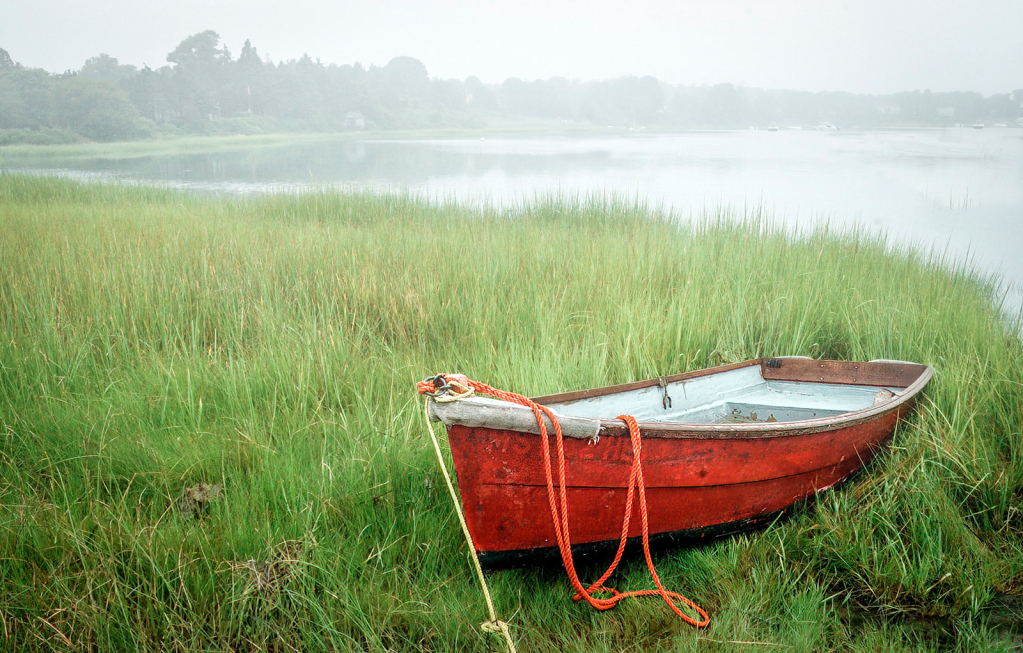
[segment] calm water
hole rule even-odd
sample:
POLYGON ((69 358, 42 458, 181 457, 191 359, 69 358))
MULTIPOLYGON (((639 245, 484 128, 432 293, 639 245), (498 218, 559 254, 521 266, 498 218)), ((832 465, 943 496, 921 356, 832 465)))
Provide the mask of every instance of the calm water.
MULTIPOLYGON (((1023 129, 1004 128, 871 132, 782 129, 778 131, 695 132, 682 134, 387 141, 327 141, 317 144, 214 154, 80 162, 63 174, 150 181, 201 191, 253 193, 287 189, 307 189, 326 184, 350 184, 383 189, 409 189, 433 196, 512 203, 549 191, 579 193, 619 191, 693 216, 724 205, 740 210, 759 207, 785 223, 806 226, 823 221, 885 230, 894 240, 947 253, 960 260, 968 257, 982 270, 1000 273, 1011 284, 1023 282, 1023 129)), ((1023 298, 1017 286, 1008 303, 1018 311, 1023 298)))

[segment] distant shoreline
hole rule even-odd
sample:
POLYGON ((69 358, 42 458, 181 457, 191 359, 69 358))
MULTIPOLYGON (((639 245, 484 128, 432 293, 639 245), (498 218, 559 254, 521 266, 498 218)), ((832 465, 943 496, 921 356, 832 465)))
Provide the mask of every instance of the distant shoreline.
MULTIPOLYGON (((300 132, 281 131, 260 134, 206 135, 175 136, 133 141, 89 142, 62 144, 18 144, 0 145, 0 167, 6 162, 39 159, 128 159, 154 156, 236 151, 251 149, 281 147, 322 142, 339 142, 365 140, 418 140, 483 138, 619 136, 623 137, 683 134, 688 133, 766 131, 768 126, 730 127, 708 126, 680 128, 652 127, 645 128, 607 127, 575 123, 552 122, 537 124, 513 124, 479 128, 449 128, 328 132, 324 131, 300 132)), ((939 126, 916 124, 841 128, 832 133, 870 133, 900 131, 934 131, 958 129, 968 130, 972 126, 939 126)), ((779 131, 816 131, 814 124, 795 127, 782 127, 779 131)), ((996 129, 1020 129, 1013 125, 996 129)))

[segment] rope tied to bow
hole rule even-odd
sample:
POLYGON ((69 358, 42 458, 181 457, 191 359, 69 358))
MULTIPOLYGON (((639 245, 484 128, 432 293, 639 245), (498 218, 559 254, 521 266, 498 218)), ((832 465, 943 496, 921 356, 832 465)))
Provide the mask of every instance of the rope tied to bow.
MULTIPOLYGON (((575 569, 571 546, 566 476, 566 465, 562 429, 554 411, 521 395, 500 390, 458 374, 438 374, 416 384, 418 391, 436 401, 446 403, 477 394, 484 394, 530 408, 536 418, 541 436, 543 461, 549 507, 557 543, 566 572, 575 591, 573 601, 583 600, 599 611, 610 609, 626 598, 657 595, 682 619, 691 626, 701 628, 709 625, 709 617, 703 609, 682 594, 664 589, 650 554, 648 512, 642 466, 642 440, 639 425, 631 415, 618 416, 628 427, 633 451, 620 541, 613 561, 599 579, 588 586, 582 584, 575 569), (646 563, 656 589, 622 592, 603 585, 620 563, 626 547, 635 499, 638 494, 642 544, 646 563), (550 452, 550 440, 544 415, 554 426, 558 484, 555 488, 553 465, 550 452), (678 605, 688 606, 698 617, 689 616, 678 605), (606 599, 595 594, 610 594, 606 599)), ((468 528, 463 518, 463 530, 479 569, 479 564, 468 528)), ((460 517, 462 512, 449 479, 449 486, 460 517)), ((489 602, 481 570, 479 575, 489 602)))

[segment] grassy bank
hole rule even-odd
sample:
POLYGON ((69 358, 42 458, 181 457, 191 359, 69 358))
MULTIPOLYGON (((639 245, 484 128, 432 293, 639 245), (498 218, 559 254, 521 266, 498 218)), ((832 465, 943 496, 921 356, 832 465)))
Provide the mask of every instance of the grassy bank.
MULTIPOLYGON (((94 186, 0 174, 0 648, 24 650, 496 650, 501 643, 477 631, 484 612, 425 432, 413 382, 436 371, 461 371, 499 387, 534 395, 645 378, 763 355, 792 354, 851 359, 896 358, 931 364, 938 370, 916 413, 897 433, 892 447, 852 486, 827 496, 815 508, 763 532, 657 556, 661 577, 711 611, 712 627, 699 633, 682 625, 656 600, 630 602, 600 615, 572 602, 562 572, 526 570, 491 575, 497 605, 523 651, 716 650, 882 651, 983 650, 1012 643, 1023 580, 1023 353, 1017 330, 994 309, 998 286, 965 270, 953 271, 871 236, 821 231, 795 238, 754 217, 719 216, 685 225, 619 200, 542 199, 507 214, 483 207, 433 205, 411 197, 324 193, 239 200, 201 198, 141 187, 94 186)), ((632 560, 612 583, 621 590, 648 587, 645 566, 632 560)))
POLYGON ((0 147, 0 163, 17 164, 26 161, 98 159, 130 159, 147 157, 226 152, 252 149, 281 147, 330 140, 349 140, 355 137, 354 133, 319 134, 311 133, 278 133, 274 134, 219 136, 190 136, 149 140, 105 143, 77 143, 57 145, 9 145, 0 147))
POLYGON ((546 134, 577 135, 622 134, 627 132, 624 128, 611 128, 555 121, 524 120, 483 128, 447 128, 404 130, 383 130, 352 132, 279 132, 262 134, 164 137, 155 139, 104 143, 92 142, 41 144, 20 144, 0 145, 0 165, 22 165, 28 162, 72 161, 86 159, 134 159, 147 157, 230 152, 339 141, 502 137, 510 137, 546 134))

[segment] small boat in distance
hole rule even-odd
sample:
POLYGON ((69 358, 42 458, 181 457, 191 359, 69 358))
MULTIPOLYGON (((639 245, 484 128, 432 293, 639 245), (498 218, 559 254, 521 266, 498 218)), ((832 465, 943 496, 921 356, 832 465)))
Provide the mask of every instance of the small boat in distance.
MULTIPOLYGON (((574 555, 585 555, 616 549, 620 535, 632 461, 632 443, 623 414, 635 417, 640 428, 650 534, 663 544, 730 534, 767 524, 795 506, 851 476, 879 451, 933 374, 932 367, 900 361, 845 362, 795 357, 759 359, 638 382, 534 398, 535 402, 556 411, 564 436, 566 483, 574 555)), ((444 403, 429 401, 430 418, 446 425, 466 520, 481 563, 487 568, 501 568, 560 559, 548 499, 539 426, 531 409, 510 402, 480 397, 466 397, 444 403)), ((639 518, 630 524, 629 538, 640 536, 639 518)))
POLYGON ((979 121, 973 124, 973 129, 977 130, 984 129, 985 125, 979 121))
POLYGON ((779 129, 777 124, 776 123, 772 123, 768 126, 767 131, 772 132, 777 132, 779 129))

